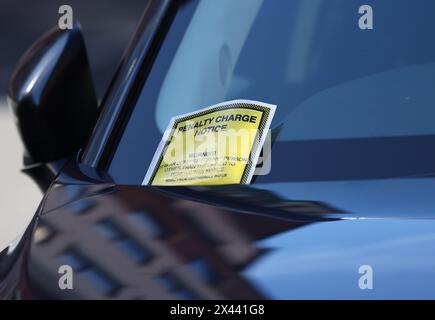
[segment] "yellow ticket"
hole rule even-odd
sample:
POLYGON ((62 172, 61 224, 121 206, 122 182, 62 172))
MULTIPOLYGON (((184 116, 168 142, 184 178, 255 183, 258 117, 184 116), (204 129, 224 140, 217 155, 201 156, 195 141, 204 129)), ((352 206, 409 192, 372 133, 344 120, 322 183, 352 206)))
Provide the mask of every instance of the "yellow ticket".
POLYGON ((186 185, 212 185, 235 184, 249 184, 255 171, 255 167, 276 109, 275 105, 249 100, 235 100, 217 104, 191 113, 178 116, 172 118, 155 153, 150 166, 143 181, 143 185, 177 186, 186 185))

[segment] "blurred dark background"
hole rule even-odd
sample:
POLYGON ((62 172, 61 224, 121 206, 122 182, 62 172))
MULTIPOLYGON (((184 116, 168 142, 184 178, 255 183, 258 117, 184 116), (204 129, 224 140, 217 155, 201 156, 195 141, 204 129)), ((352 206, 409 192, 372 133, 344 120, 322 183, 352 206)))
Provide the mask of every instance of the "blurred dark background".
POLYGON ((73 10, 73 20, 81 23, 88 52, 94 80, 99 100, 101 99, 114 74, 124 50, 128 44, 147 4, 147 0, 70 0, 66 1, 54 0, 0 0, 0 180, 0 250, 15 241, 18 235, 24 231, 34 214, 42 195, 32 180, 20 172, 22 165, 22 146, 7 106, 5 98, 8 89, 8 80, 18 60, 34 41, 51 28, 58 25, 58 21, 61 16, 58 12, 61 5, 70 5, 73 10))
POLYGON ((67 1, 53 0, 0 0, 0 96, 4 96, 7 89, 8 79, 17 61, 30 45, 46 31, 57 25, 60 15, 58 11, 60 6, 66 4, 72 6, 74 21, 81 21, 99 99, 104 92, 111 78, 124 49, 128 43, 138 23, 147 2, 146 0, 71 0, 67 1))

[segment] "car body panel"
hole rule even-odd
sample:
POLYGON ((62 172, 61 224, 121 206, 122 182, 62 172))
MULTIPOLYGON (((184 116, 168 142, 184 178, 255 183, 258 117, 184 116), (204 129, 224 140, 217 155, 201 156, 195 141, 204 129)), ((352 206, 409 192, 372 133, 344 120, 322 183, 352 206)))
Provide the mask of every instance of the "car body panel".
POLYGON ((85 175, 83 165, 76 166, 72 161, 63 171, 44 197, 32 233, 27 235, 26 261, 17 293, 24 298, 78 299, 435 299, 435 221, 429 218, 421 219, 359 217, 347 212, 339 212, 332 203, 321 201, 298 201, 277 205, 282 199, 277 193, 240 186, 227 186, 219 188, 159 188, 143 186, 127 186, 100 182, 96 172, 93 177, 85 175), (59 268, 63 265, 71 265, 74 277, 74 290, 59 289, 59 268), (369 265, 373 270, 373 289, 360 289, 360 267, 369 265))

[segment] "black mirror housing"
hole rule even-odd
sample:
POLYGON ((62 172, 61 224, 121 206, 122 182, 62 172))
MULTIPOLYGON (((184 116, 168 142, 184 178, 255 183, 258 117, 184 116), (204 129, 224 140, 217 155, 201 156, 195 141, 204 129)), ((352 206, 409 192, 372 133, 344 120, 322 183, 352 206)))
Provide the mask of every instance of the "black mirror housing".
POLYGON ((25 148, 24 163, 28 165, 39 163, 46 163, 73 155, 87 140, 93 128, 97 115, 97 100, 84 41, 79 24, 75 24, 73 28, 68 30, 61 30, 56 27, 45 34, 23 55, 10 79, 8 101, 14 117, 25 148))

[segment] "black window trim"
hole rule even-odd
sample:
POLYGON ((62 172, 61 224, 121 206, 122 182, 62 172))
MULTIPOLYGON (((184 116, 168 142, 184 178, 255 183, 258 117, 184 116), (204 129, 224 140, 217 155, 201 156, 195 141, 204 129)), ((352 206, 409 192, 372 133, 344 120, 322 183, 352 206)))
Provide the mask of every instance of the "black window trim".
POLYGON ((134 36, 123 55, 120 64, 100 106, 100 113, 95 127, 87 145, 84 150, 79 160, 84 164, 105 171, 110 162, 111 146, 115 145, 117 136, 116 132, 120 130, 122 120, 127 118, 131 111, 130 109, 137 97, 138 91, 137 86, 147 77, 161 43, 163 37, 166 32, 174 14, 179 1, 175 0, 149 0, 134 36))

